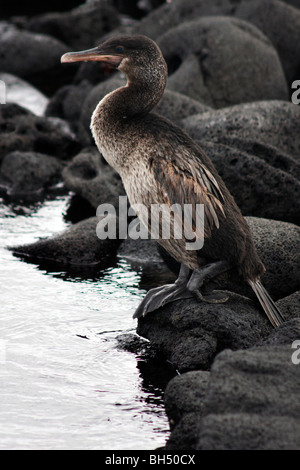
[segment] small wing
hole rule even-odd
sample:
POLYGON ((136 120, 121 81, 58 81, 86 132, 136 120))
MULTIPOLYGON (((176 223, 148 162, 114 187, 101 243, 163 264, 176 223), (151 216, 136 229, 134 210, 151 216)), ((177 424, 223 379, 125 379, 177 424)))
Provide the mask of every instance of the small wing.
MULTIPOLYGON (((215 178, 205 165, 198 161, 183 159, 173 159, 172 161, 161 158, 154 157, 150 162, 150 166, 154 174, 155 179, 162 193, 162 198, 168 205, 180 204, 183 209, 183 204, 191 204, 193 208, 192 219, 192 226, 188 229, 200 237, 203 236, 203 231, 196 223, 195 210, 196 204, 204 204, 204 238, 210 238, 213 227, 219 228, 221 216, 225 217, 223 205, 224 199, 220 188, 215 178)), ((187 227, 185 227, 185 233, 187 233, 187 227)))

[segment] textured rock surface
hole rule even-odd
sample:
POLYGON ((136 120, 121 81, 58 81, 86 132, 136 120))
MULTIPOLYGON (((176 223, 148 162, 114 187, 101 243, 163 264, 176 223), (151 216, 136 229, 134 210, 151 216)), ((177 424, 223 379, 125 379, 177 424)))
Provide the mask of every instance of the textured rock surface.
POLYGON ((239 105, 188 117, 182 121, 182 125, 192 138, 196 140, 212 160, 227 186, 232 193, 243 214, 283 220, 299 223, 298 203, 300 196, 300 166, 299 157, 300 139, 298 130, 300 114, 300 108, 291 103, 282 101, 267 101, 239 105))
POLYGON ((289 343, 283 346, 254 348, 250 350, 233 352, 225 351, 218 356, 212 369, 208 390, 205 400, 202 424, 199 430, 199 438, 196 449, 242 449, 247 450, 298 449, 300 444, 300 412, 298 396, 300 385, 300 375, 296 365, 291 362, 291 347, 289 343))
POLYGON ((33 152, 22 152, 16 151, 6 155, 4 158, 0 167, 0 186, 4 187, 9 195, 21 195, 42 190, 61 181, 61 172, 64 164, 59 160, 57 158, 33 152))
POLYGON ((165 404, 172 432, 166 446, 170 450, 191 448, 196 449, 236 449, 295 449, 299 447, 299 407, 297 398, 300 378, 298 365, 292 362, 292 353, 298 358, 297 350, 291 348, 292 343, 300 337, 300 299, 298 293, 281 300, 278 305, 289 309, 290 320, 272 332, 250 349, 233 351, 226 350, 218 354, 214 360, 210 372, 200 371, 187 372, 169 381, 165 394, 165 404))
POLYGON ((82 265, 80 266, 98 265, 99 268, 104 267, 112 260, 120 243, 118 239, 112 240, 108 239, 102 240, 98 238, 96 231, 97 225, 100 221, 100 217, 91 217, 75 224, 71 227, 62 233, 49 238, 40 240, 34 243, 22 246, 9 248, 17 255, 28 257, 38 260, 49 261, 56 264, 67 265, 82 265))
POLYGON ((117 12, 112 6, 103 1, 96 2, 84 4, 70 11, 59 13, 48 13, 35 17, 31 18, 27 25, 28 29, 34 32, 46 34, 54 37, 62 41, 75 49, 87 49, 93 46, 95 42, 102 36, 118 26, 119 24, 119 17, 117 12))
POLYGON ((191 22, 187 22, 168 31, 158 39, 158 43, 163 53, 169 68, 169 75, 168 88, 185 94, 209 106, 218 108, 244 102, 257 101, 263 99, 288 99, 288 90, 286 80, 277 53, 272 44, 257 28, 246 22, 226 17, 204 17, 191 22))
POLYGON ((85 149, 76 156, 64 170, 62 174, 66 187, 87 200, 96 210, 99 204, 110 203, 117 207, 119 195, 124 194, 123 186, 119 176, 112 168, 103 162, 97 149, 92 147, 85 149))
POLYGON ((156 39, 163 34, 169 29, 185 21, 189 21, 201 16, 222 15, 232 16, 246 20, 260 29, 272 42, 277 50, 283 65, 288 81, 294 80, 297 76, 300 64, 297 46, 299 43, 300 25, 300 11, 292 6, 278 0, 239 0, 233 3, 228 0, 213 0, 209 2, 202 0, 176 0, 171 3, 165 4, 155 10, 142 20, 138 26, 137 31, 156 39))
POLYGON ((49 155, 64 159, 69 159, 79 150, 79 146, 76 137, 70 130, 66 122, 59 119, 36 116, 32 113, 16 104, 6 104, 0 108, 0 162, 9 153, 13 151, 32 151, 49 155))
POLYGON ((28 80, 31 84, 35 85, 43 91, 52 92, 60 86, 69 75, 66 71, 62 72, 60 64, 60 57, 66 50, 67 46, 62 42, 52 37, 45 34, 39 34, 19 29, 10 23, 0 22, 0 42, 1 72, 9 73, 28 80))
POLYGON ((230 292, 228 301, 224 304, 217 305, 201 303, 193 300, 181 301, 168 305, 148 315, 144 318, 139 319, 137 330, 138 334, 150 340, 159 353, 174 364, 180 372, 199 369, 208 370, 216 353, 225 348, 237 349, 250 347, 269 334, 272 328, 264 315, 256 305, 251 300, 230 292))

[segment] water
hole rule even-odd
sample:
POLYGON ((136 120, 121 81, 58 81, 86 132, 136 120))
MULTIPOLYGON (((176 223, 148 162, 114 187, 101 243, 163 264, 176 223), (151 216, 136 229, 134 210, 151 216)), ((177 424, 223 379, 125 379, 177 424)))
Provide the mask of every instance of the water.
POLYGON ((157 364, 151 364, 143 354, 129 352, 118 347, 117 337, 121 334, 135 334, 136 321, 132 319, 132 314, 144 294, 139 286, 141 274, 133 269, 124 259, 119 259, 116 265, 95 276, 74 276, 62 271, 50 271, 24 261, 14 256, 4 247, 32 242, 42 237, 49 236, 66 228, 68 224, 61 215, 66 212, 70 196, 61 196, 53 200, 29 207, 0 205, 0 369, 1 373, 0 396, 0 449, 98 449, 111 450, 154 449, 165 444, 169 428, 163 405, 163 387, 160 382, 157 364))

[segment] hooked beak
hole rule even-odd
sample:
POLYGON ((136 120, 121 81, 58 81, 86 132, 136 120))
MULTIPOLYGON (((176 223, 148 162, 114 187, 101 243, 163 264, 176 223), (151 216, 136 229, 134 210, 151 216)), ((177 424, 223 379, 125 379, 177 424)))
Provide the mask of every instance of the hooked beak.
POLYGON ((110 54, 103 51, 98 47, 96 47, 91 49, 83 51, 75 52, 71 52, 64 54, 61 58, 61 63, 69 63, 85 61, 97 61, 107 63, 112 66, 116 68, 119 66, 124 57, 123 55, 114 54, 110 54))

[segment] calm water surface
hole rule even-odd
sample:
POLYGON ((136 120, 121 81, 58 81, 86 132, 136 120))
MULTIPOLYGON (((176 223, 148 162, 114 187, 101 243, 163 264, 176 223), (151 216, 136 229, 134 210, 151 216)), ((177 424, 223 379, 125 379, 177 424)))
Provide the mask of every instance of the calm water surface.
POLYGON ((131 316, 144 293, 139 287, 140 274, 132 269, 124 259, 120 259, 115 266, 106 270, 96 278, 69 276, 61 271, 49 272, 34 264, 27 263, 14 256, 4 247, 33 242, 42 237, 49 236, 66 228, 68 224, 63 217, 69 202, 69 196, 62 196, 32 207, 4 205, 0 203, 0 331, 0 369, 1 373, 0 396, 0 449, 154 449, 165 444, 168 434, 168 423, 163 407, 161 387, 147 375, 147 361, 137 354, 119 349, 116 337, 121 334, 135 334, 136 323, 131 316))

